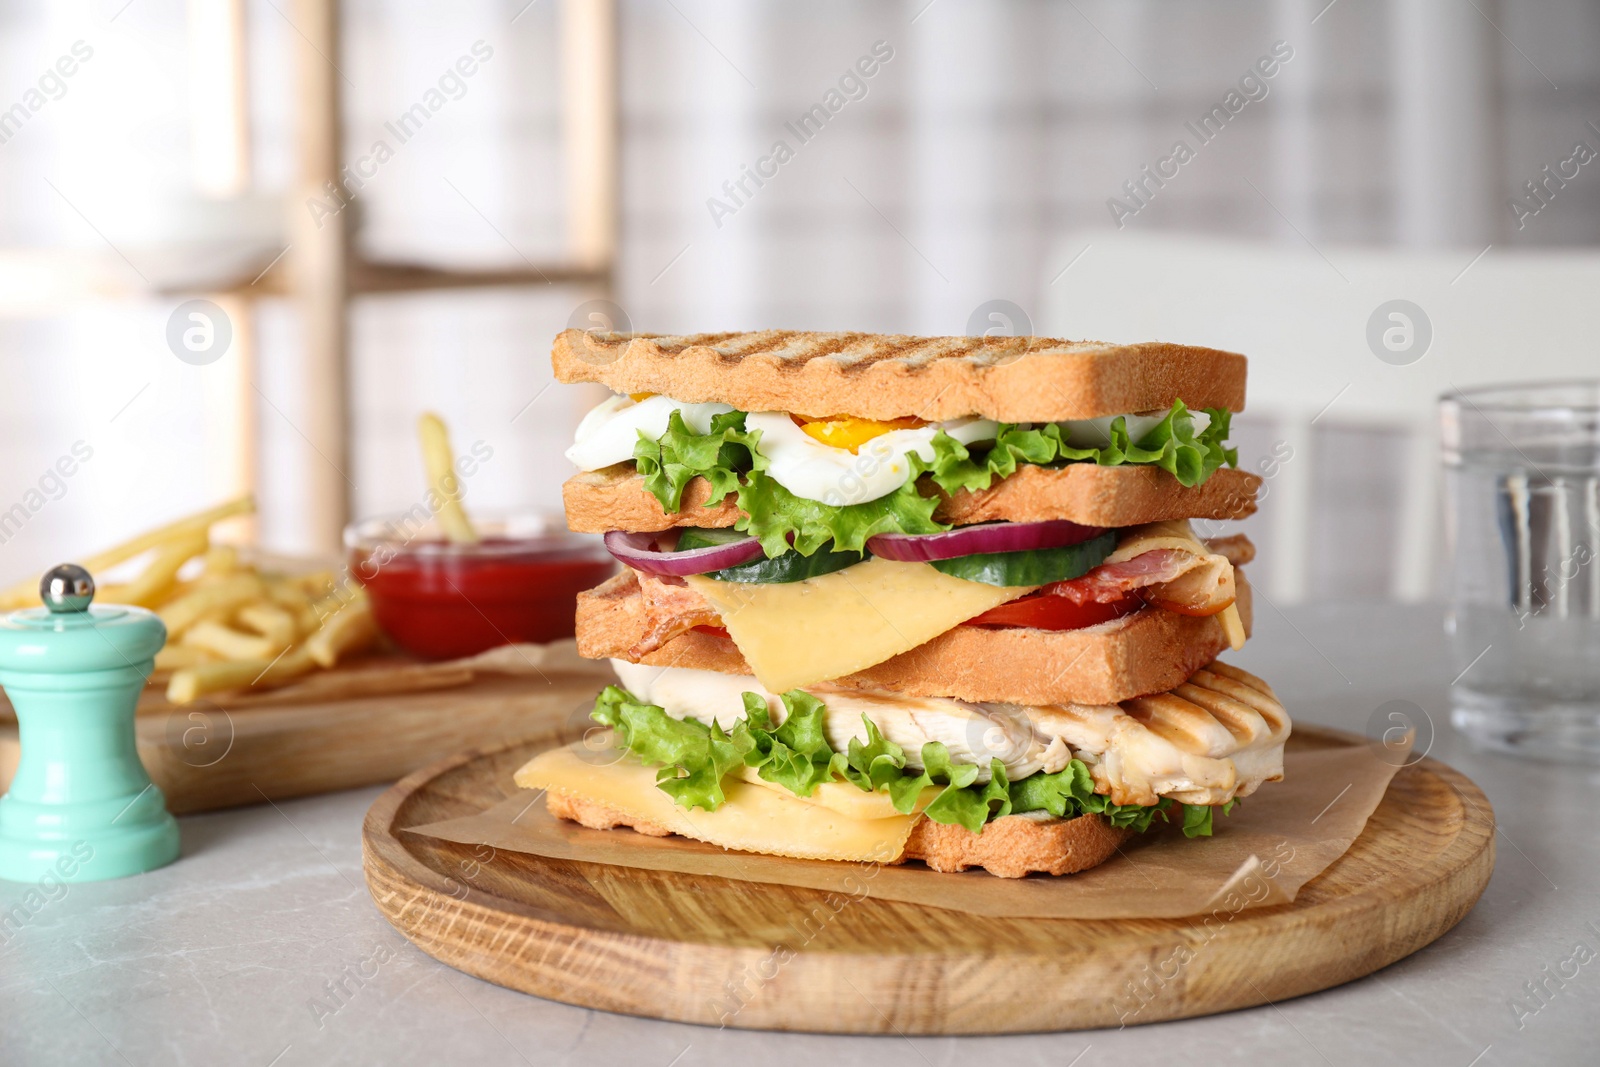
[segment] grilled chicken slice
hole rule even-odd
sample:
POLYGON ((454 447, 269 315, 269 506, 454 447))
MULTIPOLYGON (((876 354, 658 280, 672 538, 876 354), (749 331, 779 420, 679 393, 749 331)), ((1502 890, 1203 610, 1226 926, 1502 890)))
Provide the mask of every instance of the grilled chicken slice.
MULTIPOLYGON (((904 749, 908 766, 921 769, 920 750, 928 741, 945 744, 954 762, 979 766, 979 781, 990 780, 990 759, 1000 759, 1012 780, 1043 770, 1054 772, 1065 766, 1072 756, 1065 745, 1039 735, 1028 716, 1007 705, 980 705, 947 698, 910 697, 897 694, 820 685, 806 689, 826 705, 825 731, 832 749, 847 752, 850 739, 868 740, 863 716, 869 717, 882 735, 904 749)), ((727 730, 745 716, 741 694, 753 691, 766 697, 775 724, 781 724, 785 710, 779 697, 764 690, 754 677, 680 668, 662 668, 611 660, 623 687, 641 700, 660 706, 670 715, 709 723, 716 721, 727 730)))
MULTIPOLYGON (((990 759, 999 759, 1013 782, 1041 770, 1052 774, 1077 757, 1088 765, 1097 790, 1120 804, 1153 804, 1164 797, 1192 804, 1218 804, 1252 793, 1262 782, 1281 779, 1284 746, 1293 725, 1268 685, 1252 675, 1216 661, 1170 692, 1126 701, 1119 705, 990 705, 820 685, 806 689, 826 705, 825 731, 834 750, 846 751, 851 738, 866 740, 862 716, 868 716, 883 735, 903 748, 910 767, 920 768, 921 745, 933 741, 945 744, 955 762, 979 766, 979 781, 988 781, 990 759)), ((752 691, 765 696, 776 722, 782 723, 783 703, 748 676, 679 668, 647 666, 612 660, 623 687, 641 700, 663 707, 669 715, 731 727, 745 716, 741 694, 752 691)))

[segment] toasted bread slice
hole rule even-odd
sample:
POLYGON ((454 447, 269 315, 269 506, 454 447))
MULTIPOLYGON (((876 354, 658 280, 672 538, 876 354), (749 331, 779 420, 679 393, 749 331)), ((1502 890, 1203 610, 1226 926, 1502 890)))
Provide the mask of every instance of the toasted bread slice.
MULTIPOLYGON (((923 696, 951 697, 968 701, 1024 704, 1110 704, 1175 688, 1230 645, 1217 617, 1194 617, 1148 607, 1122 619, 1078 630, 1051 631, 1023 628, 993 629, 962 625, 869 669, 834 680, 834 684, 923 696)), ((736 645, 728 638, 692 630, 671 639, 641 657, 628 654, 648 633, 645 608, 634 572, 626 569, 597 588, 578 594, 576 624, 578 652, 587 658, 619 658, 652 665, 702 669, 734 674, 753 674, 736 645)), ((1237 607, 1248 634, 1251 623, 1251 592, 1242 572, 1236 570, 1237 607)))
POLYGON ((597 333, 568 328, 555 339, 552 358, 557 379, 565 383, 598 382, 619 393, 657 392, 688 403, 722 402, 744 411, 778 411, 811 416, 848 415, 879 420, 907 417, 936 421, 976 415, 1008 422, 1047 422, 1167 409, 1179 398, 1192 408, 1220 407, 1239 412, 1245 404, 1246 357, 1230 352, 1158 342, 1125 345, 1028 337, 945 337, 782 331, 675 336, 597 333))
MULTIPOLYGON (((901 854, 888 862, 892 865, 919 859, 936 871, 953 872, 981 867, 1000 877, 1017 878, 1036 872, 1060 875, 1092 868, 1109 859, 1134 831, 1113 827, 1098 815, 1086 815, 1071 819, 1043 818, 1014 814, 993 821, 978 835, 962 826, 936 823, 923 818, 914 826, 901 854)), ((670 836, 668 829, 600 802, 553 789, 545 795, 550 814, 598 830, 626 827, 652 837, 670 836)))
POLYGON ((997 877, 1019 878, 1031 873, 1064 875, 1092 868, 1110 859, 1135 831, 1114 827, 1099 815, 1083 815, 1072 819, 1034 818, 1027 815, 1009 815, 988 823, 978 835, 960 825, 943 824, 924 819, 917 823, 898 862, 919 859, 938 872, 957 872, 980 867, 997 877))
MULTIPOLYGON (((1013 475, 977 492, 962 490, 942 500, 934 517, 944 523, 966 524, 999 520, 1025 522, 1064 519, 1091 526, 1122 527, 1175 519, 1242 519, 1255 512, 1260 476, 1242 470, 1220 469, 1200 485, 1185 489, 1166 471, 1150 466, 1103 467, 1087 462, 1056 468, 1022 465, 1013 475)), ((742 514, 731 497, 705 508, 711 485, 703 478, 694 478, 686 488, 679 512, 666 513, 630 465, 620 465, 600 471, 576 475, 562 486, 568 527, 577 532, 599 533, 614 529, 648 533, 680 526, 731 527, 742 514)))

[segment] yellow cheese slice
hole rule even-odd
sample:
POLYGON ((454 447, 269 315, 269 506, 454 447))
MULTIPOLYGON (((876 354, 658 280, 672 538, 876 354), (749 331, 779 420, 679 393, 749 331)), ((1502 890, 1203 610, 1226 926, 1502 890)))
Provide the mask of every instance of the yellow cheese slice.
MULTIPOLYGON (((634 818, 648 821, 681 835, 729 849, 811 859, 888 862, 900 857, 917 816, 892 815, 884 818, 853 818, 781 790, 727 778, 722 785, 728 800, 714 812, 683 808, 655 785, 656 769, 628 759, 606 766, 597 766, 568 746, 541 753, 518 770, 513 780, 524 789, 546 789, 604 804, 634 818)), ((855 789, 846 783, 832 783, 845 789, 855 789)))
MULTIPOLYGON (((850 818, 866 820, 892 818, 899 816, 888 793, 884 791, 867 792, 848 782, 834 781, 818 784, 809 798, 800 798, 803 802, 812 803, 850 818)), ((777 790, 790 797, 796 796, 784 786, 761 778, 756 767, 739 767, 735 773, 744 781, 768 789, 777 790)), ((918 814, 939 795, 943 787, 931 786, 922 790, 914 806, 913 814, 918 814)))
POLYGON ((899 562, 875 557, 845 569, 794 583, 768 584, 722 582, 699 575, 684 580, 716 608, 727 630, 762 686, 776 693, 841 677, 877 664, 920 645, 972 617, 1032 591, 1033 587, 997 587, 949 576, 924 563, 899 562))
POLYGON ((1236 604, 1231 604, 1218 616, 1232 650, 1240 650, 1246 642, 1247 636, 1239 613, 1236 604))

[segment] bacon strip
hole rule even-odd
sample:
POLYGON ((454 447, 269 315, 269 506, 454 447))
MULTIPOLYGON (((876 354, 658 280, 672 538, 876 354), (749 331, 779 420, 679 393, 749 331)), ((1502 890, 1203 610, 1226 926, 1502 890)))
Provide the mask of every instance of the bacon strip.
POLYGON ((1206 542, 1207 555, 1174 548, 1154 549, 1118 562, 1102 564, 1076 579, 1051 584, 1038 591, 1043 594, 1065 596, 1076 604, 1113 603, 1137 592, 1151 604, 1184 614, 1206 616, 1217 614, 1235 601, 1234 567, 1254 557, 1254 546, 1241 534, 1206 542))
POLYGON ((1102 564, 1076 579, 1053 583, 1040 589, 1041 594, 1065 596, 1076 604, 1109 603, 1122 599, 1134 590, 1174 580, 1192 565, 1193 556, 1175 549, 1157 549, 1118 563, 1102 564))
POLYGON ((629 651, 629 657, 635 660, 657 649, 674 638, 698 626, 722 627, 721 615, 703 597, 680 578, 663 577, 635 571, 643 602, 646 624, 645 633, 629 651))

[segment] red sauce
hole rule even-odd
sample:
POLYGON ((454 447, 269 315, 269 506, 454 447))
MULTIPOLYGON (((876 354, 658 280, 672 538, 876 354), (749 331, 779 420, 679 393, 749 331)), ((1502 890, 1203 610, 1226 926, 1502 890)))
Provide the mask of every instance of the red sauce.
POLYGON ((367 588, 377 623, 407 652, 425 659, 449 659, 467 656, 510 643, 542 643, 574 635, 575 595, 604 581, 615 571, 615 561, 595 542, 563 536, 524 539, 486 538, 473 546, 434 541, 356 547, 350 554, 351 573, 367 588))

